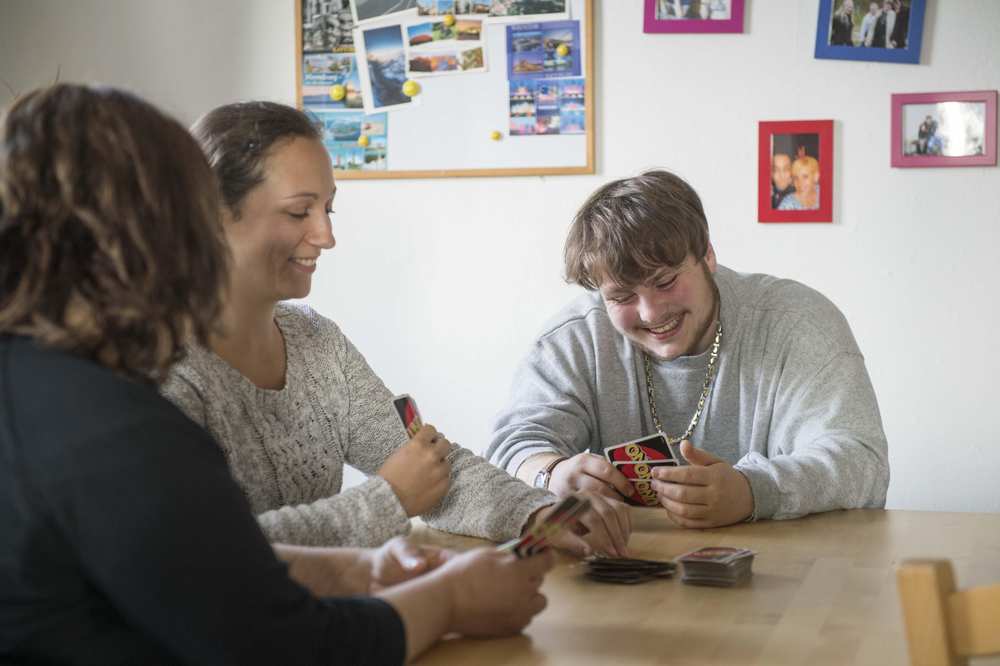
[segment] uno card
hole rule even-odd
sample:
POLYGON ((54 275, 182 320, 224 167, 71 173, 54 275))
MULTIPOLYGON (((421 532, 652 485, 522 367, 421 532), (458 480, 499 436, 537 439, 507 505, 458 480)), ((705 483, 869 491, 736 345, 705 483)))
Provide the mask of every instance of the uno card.
POLYGON ((658 467, 673 467, 677 466, 675 461, 671 460, 665 460, 662 461, 622 462, 617 461, 611 464, 618 470, 630 481, 652 478, 652 470, 658 467))
POLYGON ((590 501, 571 495, 565 498, 541 521, 537 523, 524 535, 498 546, 498 550, 513 552, 519 558, 527 557, 542 551, 548 547, 548 542, 563 529, 568 528, 579 534, 584 534, 588 531, 586 527, 578 522, 580 517, 590 508, 590 501))
POLYGON ((407 394, 401 394, 393 398, 393 403, 398 415, 407 434, 411 439, 422 428, 423 424, 420 413, 413 399, 407 394))
POLYGON ((653 435, 605 448, 604 453, 607 460, 612 463, 621 462, 673 461, 673 465, 678 465, 680 457, 661 432, 653 435))

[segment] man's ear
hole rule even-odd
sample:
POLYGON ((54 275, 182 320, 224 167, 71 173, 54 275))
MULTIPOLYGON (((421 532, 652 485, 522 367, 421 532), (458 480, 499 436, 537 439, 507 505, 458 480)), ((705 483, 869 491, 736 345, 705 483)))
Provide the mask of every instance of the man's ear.
POLYGON ((716 257, 713 245, 709 241, 707 250, 705 255, 704 260, 709 269, 710 272, 714 274, 717 268, 717 262, 716 257))

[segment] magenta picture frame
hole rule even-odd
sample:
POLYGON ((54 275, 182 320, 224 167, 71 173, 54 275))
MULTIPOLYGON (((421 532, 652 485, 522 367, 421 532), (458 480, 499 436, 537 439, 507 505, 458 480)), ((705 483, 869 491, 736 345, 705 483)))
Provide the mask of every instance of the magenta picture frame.
POLYGON ((742 33, 745 0, 731 0, 731 8, 730 19, 726 20, 710 19, 656 19, 656 0, 644 0, 644 20, 643 29, 645 33, 742 33))
POLYGON ((905 168, 979 166, 995 166, 997 162, 997 104, 998 94, 996 90, 980 91, 944 92, 891 94, 891 166, 905 168), (903 138, 903 107, 912 104, 933 104, 943 102, 977 102, 985 104, 984 146, 982 154, 968 156, 920 155, 909 155, 905 153, 903 138))

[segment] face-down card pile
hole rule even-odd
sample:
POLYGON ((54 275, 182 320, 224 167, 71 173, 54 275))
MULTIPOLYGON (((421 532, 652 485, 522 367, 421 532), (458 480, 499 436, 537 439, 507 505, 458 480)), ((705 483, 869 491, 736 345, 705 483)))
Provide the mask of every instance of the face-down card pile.
POLYGON ((587 559, 585 575, 593 580, 601 582, 623 584, 635 584, 657 579, 671 577, 676 569, 675 563, 668 561, 662 561, 627 558, 592 557, 587 559))
POLYGON ((631 482, 634 494, 624 499, 630 504, 638 506, 657 506, 659 502, 655 491, 652 486, 652 469, 663 466, 678 466, 680 457, 662 433, 657 434, 605 448, 604 453, 607 460, 631 482))
POLYGON ((704 547, 680 556, 675 560, 682 565, 682 582, 690 584, 724 587, 730 587, 748 580, 752 574, 752 564, 755 553, 749 549, 717 546, 718 547, 704 547))

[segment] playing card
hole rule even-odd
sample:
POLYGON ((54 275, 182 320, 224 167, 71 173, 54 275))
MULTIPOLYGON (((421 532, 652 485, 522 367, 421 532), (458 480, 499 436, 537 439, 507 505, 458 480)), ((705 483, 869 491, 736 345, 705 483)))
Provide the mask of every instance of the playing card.
POLYGON ((590 501, 570 494, 565 498, 549 513, 540 521, 535 523, 527 533, 497 547, 500 550, 513 552, 519 558, 527 557, 542 551, 548 547, 549 541, 553 538, 563 529, 587 528, 578 523, 579 518, 590 508, 590 501))
POLYGON ((413 399, 407 394, 401 394, 393 398, 393 403, 398 415, 407 434, 411 439, 421 429, 423 425, 420 413, 413 399))
POLYGON ((607 460, 612 463, 619 462, 626 462, 633 463, 647 461, 673 461, 674 465, 679 464, 680 457, 668 442, 664 435, 657 433, 657 434, 605 448, 604 453, 607 460))
POLYGON ((724 547, 719 546, 715 547, 704 547, 679 556, 675 561, 682 562, 708 562, 725 565, 745 557, 754 555, 753 551, 742 548, 724 547))
POLYGON ((642 479, 652 479, 652 470, 658 467, 677 467, 676 462, 672 460, 664 460, 662 461, 626 462, 617 462, 612 463, 614 467, 620 471, 625 477, 631 481, 642 479))
POLYGON ((718 547, 703 547, 680 556, 675 560, 683 566, 682 582, 689 584, 730 587, 748 580, 752 574, 752 564, 755 553, 749 549, 717 546, 718 547))
POLYGON ((595 581, 610 583, 627 584, 635 584, 659 578, 667 578, 672 576, 676 569, 676 564, 668 561, 659 561, 624 558, 593 557, 586 560, 587 569, 585 575, 595 581))

